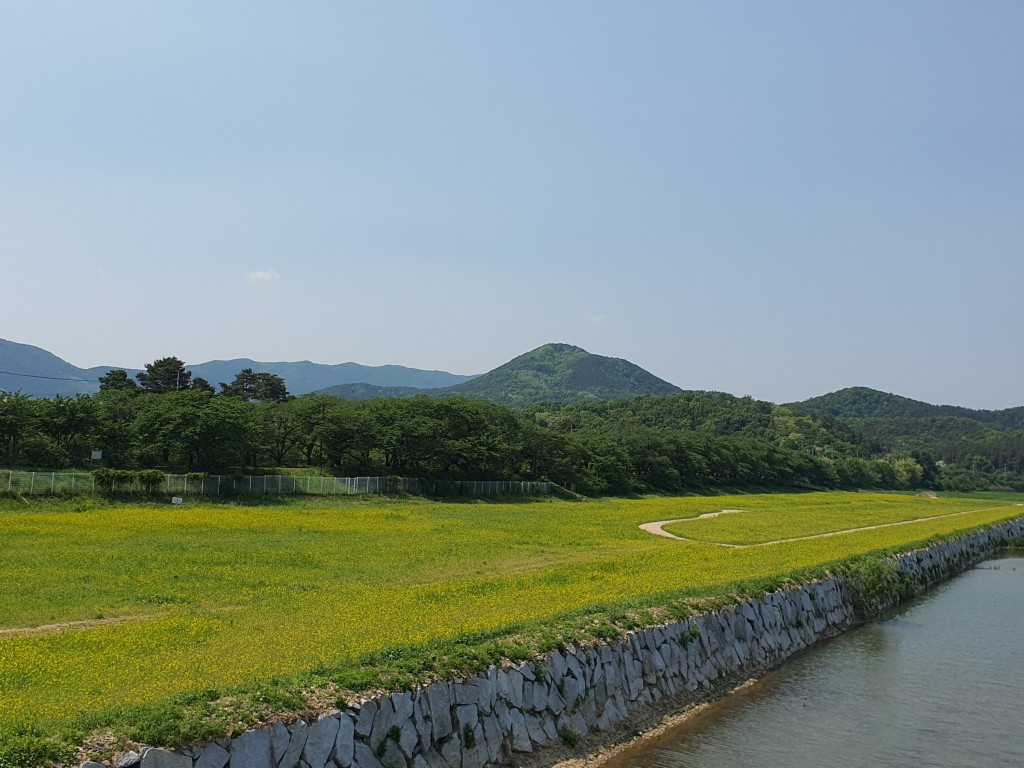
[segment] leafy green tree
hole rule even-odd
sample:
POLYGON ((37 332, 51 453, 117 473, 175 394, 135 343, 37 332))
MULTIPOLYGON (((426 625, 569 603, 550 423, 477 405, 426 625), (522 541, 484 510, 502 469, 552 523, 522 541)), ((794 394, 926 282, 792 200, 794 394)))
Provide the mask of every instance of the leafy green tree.
POLYGON ((254 413, 254 431, 267 454, 276 466, 286 466, 289 458, 298 458, 298 450, 303 438, 303 426, 297 406, 298 399, 287 402, 268 401, 257 404, 254 413))
POLYGON ((191 372, 185 369, 185 363, 176 357, 165 357, 145 365, 145 371, 135 374, 144 393, 161 394, 189 389, 191 382, 191 372))
POLYGON ((104 464, 110 467, 121 468, 131 467, 137 465, 137 420, 140 410, 144 407, 146 398, 140 398, 128 389, 109 389, 101 391, 95 398, 96 404, 96 424, 94 435, 96 443, 93 447, 102 451, 104 464))
POLYGON ((190 388, 194 390, 207 392, 214 395, 216 392, 215 388, 203 377, 195 377, 191 382, 190 388))
POLYGON ((23 449, 26 441, 37 433, 37 423, 36 410, 30 397, 20 392, 10 393, 0 392, 0 456, 5 464, 16 465, 21 463, 23 449))
POLYGON ((220 383, 221 394, 254 402, 274 401, 281 402, 287 401, 291 397, 288 392, 283 378, 274 374, 263 372, 256 373, 250 368, 245 368, 237 374, 234 380, 231 384, 220 383))
POLYGON ((50 462, 59 466, 80 465, 88 458, 91 445, 91 438, 97 424, 97 414, 96 401, 91 397, 82 394, 72 398, 59 395, 51 399, 42 399, 37 402, 39 430, 51 441, 54 455, 50 462))
POLYGON ((160 398, 146 398, 137 423, 142 463, 147 466, 160 465, 176 467, 189 471, 198 470, 220 471, 231 467, 244 465, 251 452, 251 423, 248 417, 251 407, 245 402, 229 398, 217 397, 206 391, 186 390, 170 393, 160 398))
POLYGON ((100 391, 124 391, 134 394, 138 394, 140 389, 136 382, 131 379, 125 370, 121 369, 112 369, 106 375, 99 377, 100 391))

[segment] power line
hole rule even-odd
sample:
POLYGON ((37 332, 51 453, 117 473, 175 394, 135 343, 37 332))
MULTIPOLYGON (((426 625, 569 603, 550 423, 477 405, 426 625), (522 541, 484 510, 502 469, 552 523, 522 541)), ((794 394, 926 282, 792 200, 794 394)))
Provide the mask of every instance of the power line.
POLYGON ((91 383, 95 381, 94 379, 81 379, 28 374, 4 371, 0 371, 0 375, 6 375, 31 378, 47 379, 51 380, 80 382, 91 383))

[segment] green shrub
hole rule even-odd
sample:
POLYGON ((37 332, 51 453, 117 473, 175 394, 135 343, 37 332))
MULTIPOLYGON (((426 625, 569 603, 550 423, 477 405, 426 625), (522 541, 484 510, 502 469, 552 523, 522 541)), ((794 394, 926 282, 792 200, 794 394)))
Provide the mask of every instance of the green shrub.
POLYGON ((580 742, 582 738, 581 732, 575 727, 564 726, 564 727, 558 730, 558 734, 564 743, 568 746, 572 748, 576 747, 580 742))
POLYGON ((56 763, 70 764, 75 758, 76 748, 68 744, 39 736, 31 731, 23 731, 16 733, 6 734, 0 733, 0 768, 29 768, 56 763))

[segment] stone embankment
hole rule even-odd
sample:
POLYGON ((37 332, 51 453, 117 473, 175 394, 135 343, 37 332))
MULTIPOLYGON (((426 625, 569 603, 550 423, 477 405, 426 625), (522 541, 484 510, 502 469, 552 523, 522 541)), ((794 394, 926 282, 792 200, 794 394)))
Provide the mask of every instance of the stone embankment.
POLYGON ((921 591, 966 569, 999 549, 1009 539, 1024 539, 1023 519, 894 558, 898 568, 888 574, 902 592, 875 591, 867 600, 853 580, 839 575, 675 622, 638 630, 604 644, 555 650, 529 662, 491 668, 470 679, 438 682, 413 690, 369 698, 344 711, 325 714, 314 722, 295 720, 177 753, 155 748, 122 756, 114 765, 125 768, 215 768, 475 768, 513 762, 531 752, 559 742, 574 744, 594 731, 605 731, 666 697, 683 707, 723 678, 736 680, 777 664, 824 637, 838 633, 865 616, 892 607, 906 591, 921 591))

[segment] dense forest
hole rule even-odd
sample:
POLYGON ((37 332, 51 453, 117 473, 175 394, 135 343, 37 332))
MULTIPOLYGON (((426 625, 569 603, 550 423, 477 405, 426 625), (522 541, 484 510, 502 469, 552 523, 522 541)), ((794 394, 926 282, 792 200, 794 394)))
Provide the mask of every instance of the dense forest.
POLYGON ((980 410, 948 405, 934 405, 862 387, 853 387, 794 404, 791 408, 819 417, 839 419, 851 429, 873 441, 882 452, 908 454, 929 454, 943 469, 944 484, 949 488, 966 489, 995 485, 1020 487, 1024 469, 1024 407, 995 410, 980 410))
POLYGON ((279 376, 246 370, 218 389, 185 371, 181 361, 168 357, 151 365, 134 380, 118 370, 104 376, 99 394, 33 399, 19 393, 0 395, 0 464, 6 467, 59 468, 88 466, 91 451, 102 450, 104 466, 227 473, 289 467, 311 467, 342 475, 389 475, 441 479, 547 479, 589 495, 783 485, 865 488, 980 488, 996 485, 1021 487, 1021 434, 993 442, 984 430, 958 444, 960 453, 938 456, 931 451, 944 433, 938 423, 932 436, 894 447, 887 434, 862 433, 847 424, 766 402, 716 393, 689 392, 569 405, 535 404, 520 410, 470 397, 377 398, 356 402, 318 393, 291 398, 279 376))

